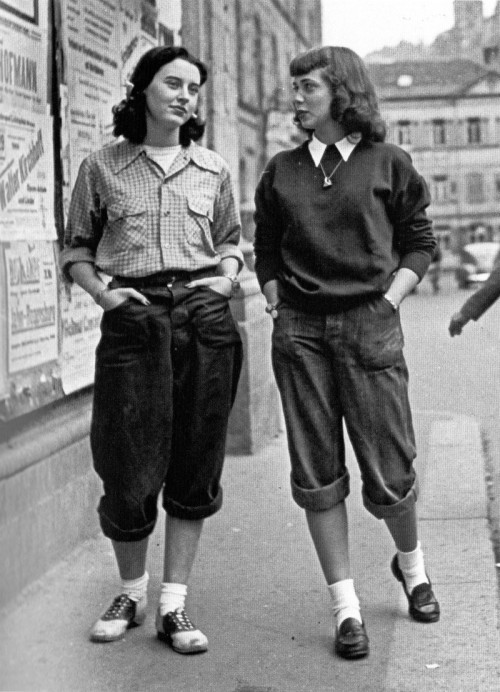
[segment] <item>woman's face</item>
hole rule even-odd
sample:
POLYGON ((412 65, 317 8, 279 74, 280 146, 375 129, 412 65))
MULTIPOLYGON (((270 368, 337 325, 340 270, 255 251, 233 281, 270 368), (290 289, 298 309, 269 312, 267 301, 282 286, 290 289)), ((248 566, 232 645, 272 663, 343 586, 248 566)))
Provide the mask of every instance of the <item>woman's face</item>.
POLYGON ((332 99, 332 93, 329 83, 325 80, 322 67, 311 71, 304 75, 294 77, 292 81, 292 88, 294 92, 293 104, 298 118, 301 124, 305 129, 312 130, 320 130, 330 126, 333 123, 330 111, 330 106, 332 99))
POLYGON ((192 117, 197 109, 200 86, 200 74, 198 68, 191 63, 178 57, 173 61, 162 66, 158 71, 144 92, 146 99, 146 115, 148 127, 152 126, 173 130, 178 129, 192 117))

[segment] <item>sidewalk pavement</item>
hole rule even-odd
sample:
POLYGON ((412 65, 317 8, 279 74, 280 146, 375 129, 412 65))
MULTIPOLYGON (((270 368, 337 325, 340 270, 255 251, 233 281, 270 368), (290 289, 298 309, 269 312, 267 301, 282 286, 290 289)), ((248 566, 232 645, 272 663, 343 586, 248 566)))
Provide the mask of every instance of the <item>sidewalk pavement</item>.
POLYGON ((359 475, 350 449, 347 458, 353 481, 351 495, 348 501, 353 572, 371 644, 371 656, 359 661, 345 661, 334 656, 329 599, 301 510, 290 500, 288 458, 284 433, 257 455, 227 457, 224 481, 225 498, 223 510, 207 521, 188 596, 188 613, 209 637, 210 651, 200 656, 181 657, 155 638, 154 616, 162 563, 162 521, 150 541, 150 615, 143 626, 129 631, 123 641, 96 645, 87 640, 87 628, 117 593, 117 574, 109 542, 101 536, 87 542, 28 589, 2 615, 0 626, 0 689, 57 692, 119 691, 232 692, 391 692, 498 692, 500 688, 500 651, 497 624, 497 579, 486 516, 486 496, 480 432, 475 419, 444 412, 416 411, 415 418, 419 454, 421 538, 434 588, 443 608, 440 623, 420 624, 409 619, 405 595, 388 568, 394 550, 384 525, 369 515, 361 505, 359 475))

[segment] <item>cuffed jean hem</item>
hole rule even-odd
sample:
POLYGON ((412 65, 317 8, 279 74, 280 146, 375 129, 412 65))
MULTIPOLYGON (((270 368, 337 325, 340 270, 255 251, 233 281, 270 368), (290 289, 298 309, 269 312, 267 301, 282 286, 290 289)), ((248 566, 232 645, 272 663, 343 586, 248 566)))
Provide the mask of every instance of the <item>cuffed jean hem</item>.
POLYGON ((139 529, 122 530, 111 521, 103 514, 99 512, 100 523, 103 534, 109 539, 120 542, 138 542, 148 537, 154 530, 156 524, 156 520, 149 523, 145 526, 139 529))
POLYGON ((401 516, 413 508, 418 498, 419 490, 418 483, 418 479, 416 478, 414 483, 404 498, 394 504, 388 505, 382 505, 373 503, 363 491, 363 503, 365 507, 374 517, 378 519, 393 518, 401 516))
POLYGON ((218 494, 213 502, 208 505, 197 507, 186 507, 168 498, 164 499, 163 505, 166 512, 169 516, 181 519, 190 520, 199 520, 207 518, 219 511, 222 505, 223 495, 221 487, 218 494))
POLYGON ((302 508, 306 510, 319 512, 328 510, 343 501, 350 494, 350 478, 347 471, 344 475, 329 485, 324 487, 309 489, 302 488, 296 485, 292 477, 291 478, 292 497, 297 504, 302 508))

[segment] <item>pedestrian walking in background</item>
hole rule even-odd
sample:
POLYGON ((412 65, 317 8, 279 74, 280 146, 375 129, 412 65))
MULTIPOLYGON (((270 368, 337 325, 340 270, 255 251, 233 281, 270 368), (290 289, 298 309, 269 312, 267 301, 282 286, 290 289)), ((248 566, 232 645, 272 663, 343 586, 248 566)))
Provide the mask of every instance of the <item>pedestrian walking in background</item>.
POLYGON ((376 96, 362 60, 350 48, 322 47, 300 54, 290 62, 296 123, 310 136, 307 142, 273 157, 263 173, 256 192, 255 270, 273 320, 272 361, 283 404, 291 463, 291 485, 294 500, 305 510, 308 525, 332 598, 336 632, 335 653, 345 658, 359 658, 369 654, 369 643, 350 569, 346 498, 349 493, 349 475, 345 465, 345 447, 342 428, 344 421, 361 470, 364 506, 376 517, 384 520, 397 546, 390 567, 406 593, 411 617, 421 622, 437 622, 440 611, 426 571, 418 534, 416 507, 417 480, 413 462, 416 452, 408 394, 408 374, 404 357, 399 305, 427 271, 436 243, 426 211, 429 201, 428 187, 412 165, 409 155, 396 146, 384 143, 385 127, 380 118, 376 96))
POLYGON ((200 88, 208 78, 205 66, 181 47, 152 48, 140 59, 132 75, 128 96, 113 109, 116 143, 88 156, 82 163, 72 196, 60 265, 65 275, 86 290, 103 309, 101 340, 97 348, 91 441, 95 469, 103 481, 104 492, 98 508, 102 531, 112 542, 121 580, 118 596, 92 627, 90 638, 98 642, 119 640, 128 628, 141 623, 146 615, 148 578, 146 567, 148 540, 157 520, 157 499, 163 490, 163 506, 167 514, 163 580, 156 618, 157 635, 181 654, 206 651, 208 638, 192 624, 185 610, 187 587, 204 520, 221 509, 222 497, 221 479, 228 419, 241 367, 241 340, 228 305, 243 261, 239 247, 240 221, 228 168, 221 156, 194 143, 203 135, 204 125, 198 114, 200 88), (113 278, 107 286, 101 279, 99 270, 113 278))
POLYGON ((500 297, 500 266, 496 266, 493 270, 482 287, 475 292, 450 319, 449 328, 449 332, 452 337, 461 334, 464 326, 471 320, 477 321, 496 300, 500 297))
POLYGON ((430 264, 427 273, 429 280, 431 284, 433 293, 436 294, 440 291, 441 265, 442 259, 442 253, 438 243, 437 244, 430 264))

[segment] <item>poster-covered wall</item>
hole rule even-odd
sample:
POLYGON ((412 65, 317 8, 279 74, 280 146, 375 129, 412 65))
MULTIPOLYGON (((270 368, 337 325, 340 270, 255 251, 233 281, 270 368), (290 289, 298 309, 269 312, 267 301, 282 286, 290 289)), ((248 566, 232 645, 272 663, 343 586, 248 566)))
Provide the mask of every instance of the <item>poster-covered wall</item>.
POLYGON ((82 161, 89 153, 112 142, 112 108, 125 94, 125 82, 138 59, 146 50, 159 43, 180 42, 181 0, 158 4, 153 0, 27 0, 1 0, 0 10, 0 420, 8 421, 92 384, 94 373, 94 354, 98 339, 101 311, 83 290, 64 281, 58 270, 58 253, 72 188, 82 161))

